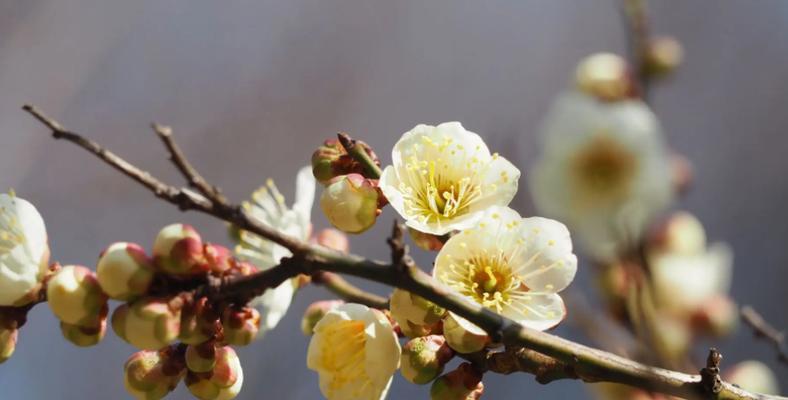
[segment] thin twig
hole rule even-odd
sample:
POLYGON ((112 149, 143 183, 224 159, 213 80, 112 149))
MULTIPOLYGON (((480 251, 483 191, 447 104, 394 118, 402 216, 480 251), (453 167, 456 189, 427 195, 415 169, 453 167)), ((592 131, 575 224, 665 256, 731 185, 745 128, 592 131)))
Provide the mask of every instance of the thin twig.
POLYGON ((366 178, 379 179, 382 173, 379 165, 367 152, 366 148, 358 144, 358 142, 350 137, 347 133, 338 133, 337 136, 340 143, 351 157, 362 166, 365 172, 366 178))
POLYGON ((785 333, 775 328, 759 313, 752 306, 743 306, 740 311, 741 319, 752 329, 754 334, 757 338, 761 338, 771 343, 775 350, 778 360, 788 366, 788 349, 786 345, 785 333))
POLYGON ((142 171, 116 156, 106 157, 109 153, 96 144, 66 130, 54 121, 46 118, 32 106, 23 107, 51 129, 54 137, 66 139, 84 148, 155 192, 154 187, 166 194, 157 196, 184 209, 198 210, 288 248, 295 255, 281 264, 263 272, 214 284, 197 290, 216 298, 243 298, 251 294, 257 294, 274 285, 301 273, 312 274, 318 270, 346 274, 404 289, 451 311, 485 330, 493 339, 511 347, 524 347, 546 356, 551 364, 573 372, 571 377, 584 380, 620 383, 670 395, 693 399, 786 399, 781 397, 753 394, 728 383, 721 383, 720 393, 711 393, 704 384, 700 375, 691 375, 645 365, 614 354, 585 346, 550 334, 525 327, 473 302, 436 281, 414 265, 406 270, 351 254, 344 254, 321 246, 313 245, 290 237, 249 217, 236 206, 215 204, 204 198, 200 203, 187 196, 184 204, 179 203, 178 191, 149 176, 143 180, 135 179, 142 171))
POLYGON ((318 271, 312 274, 312 282, 325 286, 328 290, 337 295, 343 300, 349 302, 363 304, 374 308, 383 309, 387 309, 389 304, 388 299, 363 290, 351 284, 340 276, 334 273, 323 271, 318 271))
POLYGON ((623 0, 623 12, 627 33, 627 39, 629 46, 629 56, 630 62, 639 93, 643 100, 647 102, 650 91, 650 78, 648 72, 647 58, 650 36, 645 1, 643 0, 623 0))

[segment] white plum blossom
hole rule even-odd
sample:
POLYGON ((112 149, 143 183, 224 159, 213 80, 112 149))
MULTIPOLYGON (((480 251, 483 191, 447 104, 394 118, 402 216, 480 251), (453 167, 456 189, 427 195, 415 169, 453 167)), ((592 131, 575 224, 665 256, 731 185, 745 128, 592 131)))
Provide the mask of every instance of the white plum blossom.
POLYGON ((619 253, 637 242, 654 216, 668 205, 673 196, 670 165, 658 120, 645 103, 639 100, 627 100, 615 102, 602 102, 581 93, 570 93, 559 97, 541 128, 543 151, 530 176, 529 183, 536 207, 543 214, 566 222, 592 256, 602 261, 610 261, 619 253))
POLYGON ((405 219, 408 226, 419 231, 436 235, 443 235, 452 231, 465 229, 475 225, 484 210, 493 205, 508 205, 516 193, 520 172, 516 167, 496 153, 492 154, 479 135, 466 130, 459 122, 447 122, 437 126, 419 125, 403 135, 391 151, 393 164, 384 169, 379 184, 381 190, 395 210, 405 219))
MULTIPOLYGON (((302 167, 297 174, 295 201, 291 209, 285 205, 284 196, 279 192, 273 181, 269 179, 264 186, 255 191, 252 196, 252 200, 243 204, 244 210, 251 217, 288 235, 301 240, 308 240, 311 229, 311 209, 313 204, 316 184, 310 167, 302 167)), ((269 269, 277 265, 281 259, 293 255, 288 249, 247 231, 239 231, 238 244, 235 249, 236 256, 253 264, 261 270, 269 269)), ((296 283, 292 280, 287 280, 274 289, 270 289, 249 304, 260 311, 261 319, 259 338, 275 327, 288 310, 296 289, 296 283)))
POLYGON ((28 296, 30 292, 37 288, 48 268, 49 254, 49 249, 44 221, 34 206, 26 200, 19 198, 13 193, 7 194, 0 194, 0 306, 18 306, 34 300, 28 296))
POLYGON ((316 325, 308 348, 307 367, 319 373, 319 384, 321 392, 328 400, 381 400, 386 396, 394 374, 400 365, 401 349, 399 342, 387 317, 380 311, 359 304, 349 303, 330 310, 316 325))
MULTIPOLYGON (((567 313, 562 299, 558 293, 568 286, 574 278, 577 267, 577 259, 572 250, 572 243, 569 232, 562 223, 541 217, 521 218, 517 212, 507 207, 492 207, 486 211, 477 226, 466 230, 448 240, 437 256, 433 276, 439 281, 471 300, 526 326, 540 330, 549 329, 562 321, 567 313)), ((460 324, 464 323, 460 317, 454 316, 460 324)))

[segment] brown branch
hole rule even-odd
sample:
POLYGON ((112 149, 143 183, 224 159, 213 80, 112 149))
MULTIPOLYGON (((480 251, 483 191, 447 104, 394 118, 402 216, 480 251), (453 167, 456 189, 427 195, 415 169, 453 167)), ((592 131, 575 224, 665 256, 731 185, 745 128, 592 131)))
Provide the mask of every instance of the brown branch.
POLYGON ((382 172, 378 164, 367 152, 366 148, 360 145, 346 133, 340 133, 336 134, 340 143, 351 157, 363 167, 366 178, 379 179, 382 173, 382 172))
POLYGON ((312 274, 318 271, 324 271, 347 274, 407 290, 453 312, 475 324, 487 332, 493 340, 511 347, 524 347, 548 357, 540 362, 545 368, 554 369, 559 365, 567 371, 572 370, 572 377, 586 381, 603 381, 628 385, 670 395, 693 399, 781 399, 776 396, 767 396, 750 393, 723 381, 717 394, 707 389, 700 375, 691 375, 645 365, 607 352, 592 348, 543 332, 530 329, 472 302, 436 281, 412 263, 403 263, 404 268, 329 249, 297 240, 251 218, 238 207, 230 204, 218 204, 202 197, 180 195, 182 191, 166 185, 92 142, 66 130, 31 106, 24 106, 26 110, 51 129, 55 138, 68 140, 84 148, 156 193, 158 197, 177 205, 183 210, 197 210, 249 231, 289 249, 295 256, 270 270, 209 285, 198 290, 214 298, 239 298, 260 293, 265 289, 301 273, 312 274))
POLYGON ((391 250, 392 266, 401 272, 407 271, 409 269, 418 268, 409 253, 409 247, 405 242, 404 235, 405 227, 399 220, 395 220, 393 226, 391 236, 386 240, 391 250))
POLYGON ((362 304, 375 308, 382 309, 387 309, 389 304, 388 299, 363 290, 351 284, 340 276, 334 273, 323 271, 318 271, 312 274, 312 282, 318 284, 325 286, 328 290, 337 295, 344 301, 362 304))
POLYGON ((632 68, 638 91, 643 100, 647 102, 650 86, 650 80, 647 61, 650 36, 645 1, 643 0, 623 0, 623 10, 624 18, 627 30, 627 38, 629 50, 629 56, 630 64, 632 68))
POLYGON ((788 348, 786 348, 785 333, 775 328, 759 313, 752 306, 743 306, 740 311, 741 318, 753 331, 755 337, 763 339, 771 343, 775 350, 778 360, 783 363, 788 365, 788 348))

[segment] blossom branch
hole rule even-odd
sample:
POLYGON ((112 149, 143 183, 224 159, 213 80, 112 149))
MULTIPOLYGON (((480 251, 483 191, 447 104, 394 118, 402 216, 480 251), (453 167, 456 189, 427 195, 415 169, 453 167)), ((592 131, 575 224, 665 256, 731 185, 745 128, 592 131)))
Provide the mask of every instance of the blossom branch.
POLYGON ((742 320, 752 329, 755 336, 764 339, 772 344, 775 349, 779 361, 788 365, 788 349, 785 342, 785 333, 775 328, 759 313, 752 306, 743 306, 740 311, 742 320))
MULTIPOLYGON (((656 392, 693 399, 781 399, 781 397, 755 394, 743 390, 731 384, 720 381, 718 390, 709 390, 700 375, 692 375, 649 366, 607 352, 592 348, 543 332, 528 328, 469 301, 432 278, 411 262, 399 267, 307 243, 285 235, 252 218, 236 205, 214 202, 201 196, 165 184, 93 142, 67 130, 32 106, 27 105, 23 108, 52 130, 53 137, 70 141, 87 150, 152 191, 160 198, 178 206, 182 210, 197 210, 256 234, 289 249, 295 255, 273 268, 252 275, 211 283, 196 290, 215 299, 248 298, 301 273, 311 274, 320 271, 325 271, 350 275, 400 288, 409 291, 453 312, 475 324, 487 332, 493 340, 511 347, 523 347, 546 357, 538 361, 532 357, 526 359, 547 369, 572 371, 565 376, 589 382, 603 381, 624 384, 656 392)), ((522 363, 523 368, 532 373, 530 364, 522 363)))
POLYGON ((382 172, 378 164, 372 158, 363 147, 358 145, 356 140, 352 139, 347 133, 338 133, 337 137, 340 143, 351 157, 363 167, 367 177, 374 179, 379 179, 382 173, 382 172))
POLYGON ((318 271, 312 274, 312 282, 322 285, 345 301, 355 303, 363 304, 374 308, 383 309, 388 308, 389 303, 387 299, 378 295, 365 291, 351 284, 337 274, 324 271, 318 271))
POLYGON ((629 46, 630 61, 640 94, 643 99, 648 99, 650 84, 647 61, 648 48, 650 35, 646 13, 645 0, 624 0, 623 9, 624 17, 628 33, 627 38, 629 46))

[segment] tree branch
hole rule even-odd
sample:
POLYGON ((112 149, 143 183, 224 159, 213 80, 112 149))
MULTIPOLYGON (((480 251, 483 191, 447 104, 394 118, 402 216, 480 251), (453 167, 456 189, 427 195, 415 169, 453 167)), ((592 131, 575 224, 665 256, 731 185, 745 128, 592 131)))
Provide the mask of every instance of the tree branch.
POLYGON ((82 147, 150 189, 160 198, 178 206, 183 210, 197 210, 249 231, 290 249, 294 257, 271 269, 249 276, 229 280, 197 290, 215 298, 233 298, 262 293, 265 289, 300 273, 312 273, 323 271, 347 274, 407 290, 453 312, 477 325, 488 333, 493 340, 511 347, 523 347, 546 356, 537 364, 554 369, 559 367, 573 374, 566 376, 587 381, 604 381, 624 384, 656 392, 693 399, 781 399, 776 396, 767 396, 750 393, 728 383, 721 382, 719 392, 715 393, 707 389, 700 375, 691 375, 649 366, 606 352, 579 344, 550 334, 525 327, 466 299, 433 279, 413 263, 402 268, 350 254, 345 254, 320 246, 310 244, 285 235, 251 218, 239 207, 229 204, 219 204, 197 195, 182 195, 183 191, 165 184, 97 145, 75 133, 67 131, 55 121, 46 117, 33 106, 24 106, 26 110, 52 130, 53 136, 58 139, 65 139, 82 147))
POLYGON ((788 350, 785 341, 785 333, 775 328, 751 306, 743 306, 740 311, 742 320, 752 329, 754 334, 757 338, 761 338, 769 342, 773 345, 779 361, 788 365, 788 350))
POLYGON ((328 290, 337 295, 343 300, 349 302, 363 304, 374 308, 383 309, 387 309, 389 305, 388 299, 363 290, 351 284, 337 274, 324 271, 318 271, 312 274, 312 282, 325 286, 328 290))

